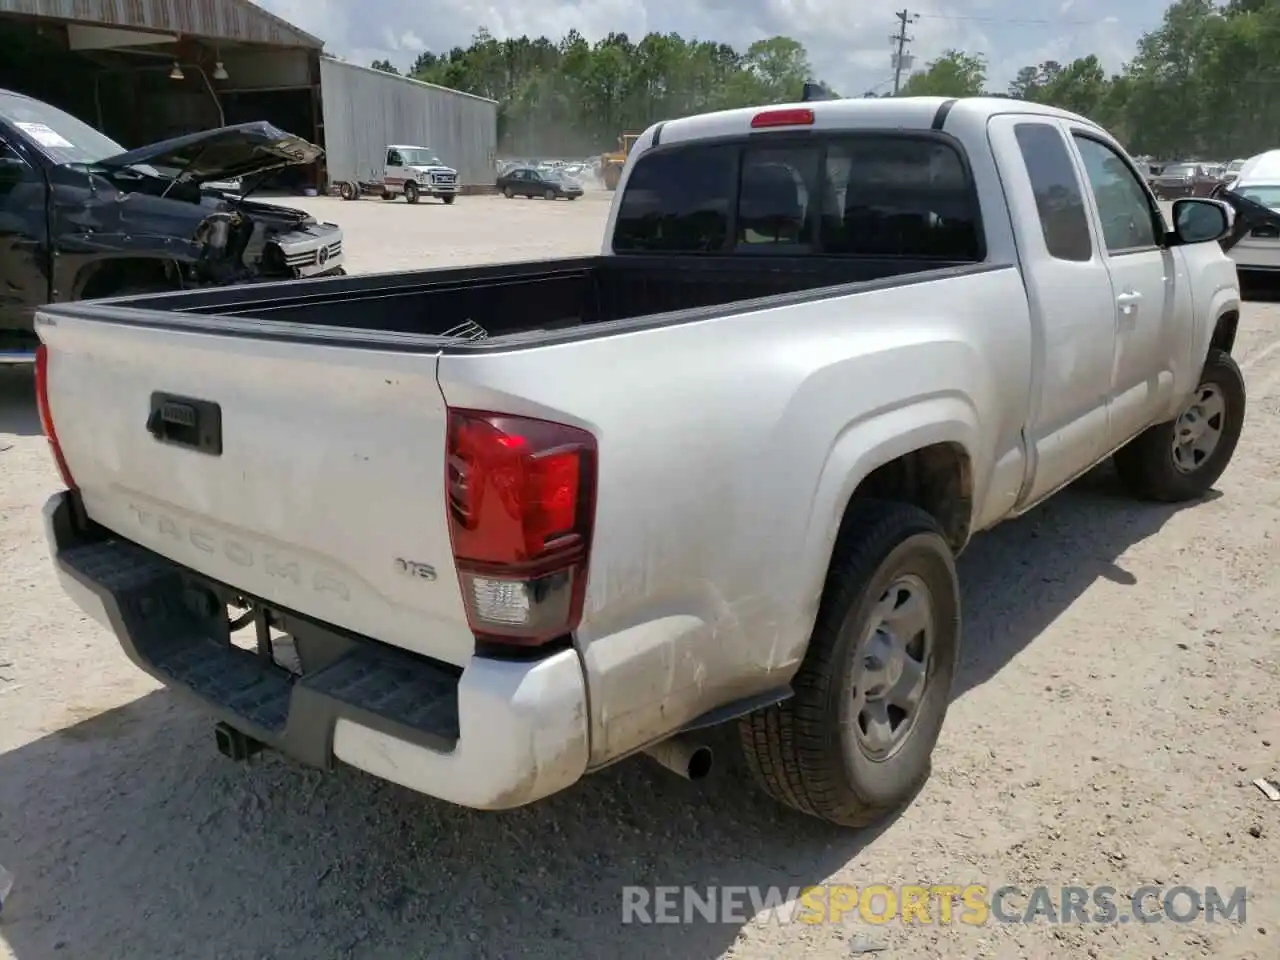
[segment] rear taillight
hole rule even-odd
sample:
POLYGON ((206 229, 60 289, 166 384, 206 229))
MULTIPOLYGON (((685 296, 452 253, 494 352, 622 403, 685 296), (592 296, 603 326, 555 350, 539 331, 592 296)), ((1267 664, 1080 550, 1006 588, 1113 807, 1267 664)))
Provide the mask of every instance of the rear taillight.
POLYGON ((537 647, 575 630, 582 616, 595 507, 597 450, 595 438, 584 430, 543 420, 454 408, 449 414, 446 475, 448 516, 453 553, 470 625, 479 641, 537 647))
POLYGON ((50 408, 48 394, 48 348, 42 343, 37 346, 35 365, 35 383, 37 407, 43 431, 48 440, 55 462, 65 486, 72 490, 78 489, 64 458, 57 435, 50 408))

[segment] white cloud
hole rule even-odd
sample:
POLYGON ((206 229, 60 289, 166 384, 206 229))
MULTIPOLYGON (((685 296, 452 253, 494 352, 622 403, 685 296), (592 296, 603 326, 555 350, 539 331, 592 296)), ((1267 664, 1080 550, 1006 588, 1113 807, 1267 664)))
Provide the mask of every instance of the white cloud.
MULTIPOLYGON (((386 58, 404 69, 423 48, 440 53, 465 45, 481 26, 497 37, 541 35, 557 38, 574 28, 592 41, 622 31, 637 39, 648 31, 677 32, 684 36, 730 43, 740 49, 757 39, 782 33, 805 43, 817 75, 845 94, 886 87, 892 76, 889 35, 897 28, 891 7, 875 13, 845 0, 542 0, 532 3, 527 0, 256 0, 262 6, 324 40, 329 51, 363 63, 386 58)), ((910 49, 920 67, 950 47, 986 56, 992 89, 1002 90, 1020 67, 1047 59, 1065 61, 1094 52, 1113 71, 1131 56, 1138 36, 1159 23, 1167 0, 1131 0, 1121 17, 1109 13, 1116 8, 1105 0, 921 0, 910 8, 921 17, 909 27, 910 49)))

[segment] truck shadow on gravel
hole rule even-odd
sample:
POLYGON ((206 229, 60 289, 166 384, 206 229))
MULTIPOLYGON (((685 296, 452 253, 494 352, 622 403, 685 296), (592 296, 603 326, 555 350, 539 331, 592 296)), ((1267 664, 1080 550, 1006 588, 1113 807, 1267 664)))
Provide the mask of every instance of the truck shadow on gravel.
MULTIPOLYGON (((483 814, 450 807, 345 769, 326 776, 269 755, 242 769, 215 755, 210 720, 164 690, 74 725, 0 757, 0 860, 18 876, 0 933, 19 960, 92 957, 455 958, 593 957, 706 959, 755 934, 740 923, 622 926, 622 887, 629 885, 737 885, 797 887, 824 881, 877 839, 878 831, 847 834, 780 809, 756 794, 732 754, 729 729, 714 744, 726 762, 703 784, 688 784, 641 758, 619 764, 538 805, 504 814, 483 814)), ((982 684, 1032 641, 1100 576, 1140 588, 1118 559, 1129 546, 1155 533, 1176 508, 1135 504, 1121 495, 1107 471, 1099 471, 1036 512, 975 541, 960 563, 965 587, 967 644, 957 697, 982 684)), ((796 933, 773 935, 794 946, 796 933)))
MULTIPOLYGON (((1103 579, 1125 586, 1142 586, 1124 567, 1121 557, 1128 548, 1155 534, 1179 510, 1196 507, 1196 502, 1179 505, 1135 502, 1121 487, 1109 460, 1029 513, 974 538, 958 564, 963 596, 963 644, 960 671, 953 690, 953 700, 990 679, 1041 633, 1096 580, 1103 579)), ((1215 489, 1198 503, 1210 502, 1222 495, 1215 489)))
POLYGON ((34 374, 28 367, 12 365, 0 365, 0 434, 13 434, 23 436, 37 435, 42 432, 34 396, 34 374))

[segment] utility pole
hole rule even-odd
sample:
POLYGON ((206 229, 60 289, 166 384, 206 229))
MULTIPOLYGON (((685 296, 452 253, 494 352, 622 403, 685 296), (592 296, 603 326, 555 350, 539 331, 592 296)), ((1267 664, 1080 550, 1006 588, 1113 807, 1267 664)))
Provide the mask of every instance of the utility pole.
POLYGON ((895 44, 895 50, 892 56, 892 64, 894 72, 893 89, 893 95, 898 96, 900 89, 902 71, 910 68, 912 57, 905 52, 907 44, 914 39, 907 34, 908 25, 917 21, 919 17, 905 9, 896 12, 895 16, 899 23, 898 32, 890 36, 891 43, 895 44))

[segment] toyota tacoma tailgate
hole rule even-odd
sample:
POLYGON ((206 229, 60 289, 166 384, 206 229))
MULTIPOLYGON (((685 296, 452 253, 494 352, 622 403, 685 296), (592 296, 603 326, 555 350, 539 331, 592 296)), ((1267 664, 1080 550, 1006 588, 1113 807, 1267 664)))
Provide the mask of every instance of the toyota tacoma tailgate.
POLYGON ((461 667, 475 649, 451 555, 444 491, 447 411, 435 378, 435 353, 340 349, 300 337, 286 340, 253 338, 81 319, 63 313, 39 318, 38 331, 45 346, 48 405, 62 455, 89 518, 126 539, 257 599, 461 667))

